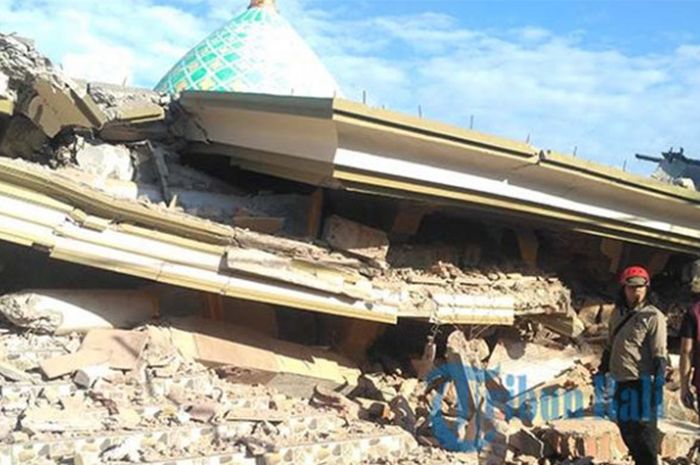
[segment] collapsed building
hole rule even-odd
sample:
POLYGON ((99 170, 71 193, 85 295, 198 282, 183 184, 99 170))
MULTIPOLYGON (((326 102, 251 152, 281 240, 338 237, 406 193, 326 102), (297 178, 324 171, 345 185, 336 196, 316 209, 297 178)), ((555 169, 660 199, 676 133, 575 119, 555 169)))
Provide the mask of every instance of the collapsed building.
MULTIPOLYGON (((255 0, 246 11, 195 47, 151 90, 69 79, 25 39, 0 34, 0 268, 2 275, 0 360, 0 463, 341 464, 622 462, 626 453, 613 422, 593 416, 595 398, 591 382, 616 296, 615 275, 629 263, 646 263, 653 275, 655 297, 668 318, 672 347, 689 298, 682 271, 700 252, 699 193, 519 142, 342 100, 337 84, 269 0, 255 0), (563 393, 581 393, 579 403, 542 410, 532 403, 563 393), (467 373, 441 370, 454 366, 484 369, 490 377, 479 382, 467 373), (502 394, 491 415, 480 415, 489 392, 502 394), (510 386, 505 375, 517 376, 523 382, 510 386), (524 415, 503 414, 523 407, 524 415)), ((662 456, 693 461, 698 433, 693 415, 679 405, 677 372, 668 387, 662 456)))

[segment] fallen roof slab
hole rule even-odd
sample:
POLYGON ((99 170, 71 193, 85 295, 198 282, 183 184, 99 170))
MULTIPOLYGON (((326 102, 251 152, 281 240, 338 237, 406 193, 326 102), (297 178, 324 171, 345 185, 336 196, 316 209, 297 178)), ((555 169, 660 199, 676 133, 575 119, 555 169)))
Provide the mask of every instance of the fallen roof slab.
POLYGON ((291 307, 383 322, 394 323, 397 317, 396 309, 379 303, 370 303, 341 295, 334 295, 257 276, 234 276, 221 266, 227 249, 221 243, 235 243, 235 229, 165 210, 159 210, 137 203, 117 200, 58 176, 50 170, 11 160, 0 160, 0 165, 14 168, 14 174, 21 179, 31 178, 42 189, 32 190, 26 188, 33 183, 20 183, 22 187, 0 181, 0 238, 7 241, 48 251, 53 258, 162 282, 224 295, 291 307), (210 242, 187 238, 150 228, 119 223, 129 219, 147 225, 152 218, 151 228, 162 226, 165 230, 183 231, 189 224, 199 238, 208 238, 210 242), (103 212, 113 212, 109 217, 94 216, 86 213, 78 207, 51 197, 46 193, 56 193, 59 198, 76 200, 78 205, 103 212))
POLYGON ((513 325, 517 314, 564 314, 570 305, 569 290, 554 278, 538 275, 528 276, 500 273, 494 283, 486 276, 472 276, 460 272, 455 279, 443 279, 418 270, 385 269, 375 264, 307 242, 259 233, 212 222, 165 207, 111 196, 62 173, 22 161, 0 158, 0 239, 47 251, 53 258, 207 292, 270 304, 394 324, 399 317, 427 320, 437 323, 513 325), (533 292, 517 291, 526 296, 534 295, 547 287, 549 297, 532 308, 531 298, 513 298, 510 282, 527 282, 533 292))
POLYGON ((697 228, 700 193, 636 176, 620 170, 549 151, 540 150, 528 144, 375 108, 346 100, 272 96, 236 93, 192 92, 183 93, 178 101, 192 118, 186 135, 194 153, 226 155, 243 168, 314 184, 353 189, 371 193, 438 201, 498 211, 514 216, 542 220, 588 234, 619 239, 675 251, 698 253, 700 249, 700 232, 697 228))

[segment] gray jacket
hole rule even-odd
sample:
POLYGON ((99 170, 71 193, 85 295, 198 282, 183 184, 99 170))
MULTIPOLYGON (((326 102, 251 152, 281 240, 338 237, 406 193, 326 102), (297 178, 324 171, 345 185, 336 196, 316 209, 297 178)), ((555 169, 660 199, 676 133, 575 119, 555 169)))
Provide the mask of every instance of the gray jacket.
POLYGON ((633 309, 618 305, 611 315, 609 325, 609 334, 606 348, 609 352, 609 372, 616 381, 631 381, 655 374, 655 357, 666 359, 667 355, 667 327, 666 318, 661 311, 651 304, 644 303, 633 309), (613 339, 613 333, 620 323, 624 325, 619 328, 617 335, 613 339), (628 312, 634 312, 633 316, 625 321, 628 312))

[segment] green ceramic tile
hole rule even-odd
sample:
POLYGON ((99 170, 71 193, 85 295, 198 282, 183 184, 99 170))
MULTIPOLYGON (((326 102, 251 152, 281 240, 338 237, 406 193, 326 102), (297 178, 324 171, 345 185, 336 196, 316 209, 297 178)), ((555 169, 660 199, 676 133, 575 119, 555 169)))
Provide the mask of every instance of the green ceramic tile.
POLYGON ((157 91, 174 93, 183 90, 237 91, 279 94, 289 94, 293 88, 295 95, 330 96, 339 93, 337 84, 313 52, 279 13, 272 6, 250 7, 197 45, 176 64, 161 80, 156 87, 157 91))

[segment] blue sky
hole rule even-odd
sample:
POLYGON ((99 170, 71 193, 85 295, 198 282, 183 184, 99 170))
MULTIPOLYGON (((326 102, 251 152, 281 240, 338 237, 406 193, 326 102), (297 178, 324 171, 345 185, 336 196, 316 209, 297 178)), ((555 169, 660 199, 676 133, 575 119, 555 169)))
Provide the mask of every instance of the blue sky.
MULTIPOLYGON (((561 1, 377 0, 277 0, 284 15, 308 41, 340 83, 346 96, 359 101, 364 90, 371 104, 414 114, 420 104, 425 117, 467 127, 473 115, 475 129, 520 140, 528 139, 537 147, 561 151, 615 166, 627 165, 628 170, 647 173, 652 166, 633 160, 634 152, 657 153, 672 146, 684 146, 687 154, 700 156, 700 37, 697 22, 700 17, 700 1, 561 1)), ((0 30, 35 38, 38 47, 72 76, 151 87, 184 52, 247 5, 247 0, 115 0, 107 3, 90 0, 0 0, 0 30)))

